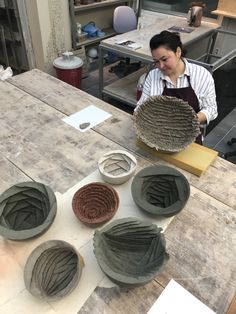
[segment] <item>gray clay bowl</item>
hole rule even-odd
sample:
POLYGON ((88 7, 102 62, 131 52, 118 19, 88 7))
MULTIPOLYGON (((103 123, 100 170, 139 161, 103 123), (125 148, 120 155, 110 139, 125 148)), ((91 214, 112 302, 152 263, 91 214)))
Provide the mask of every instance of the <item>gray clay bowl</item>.
POLYGON ((94 243, 94 253, 98 263, 104 273, 114 282, 119 285, 123 285, 131 287, 145 284, 155 278, 161 268, 168 259, 168 255, 165 248, 165 241, 163 233, 161 233, 162 229, 151 223, 134 218, 124 218, 111 222, 101 230, 95 230, 93 241, 94 243))
POLYGON ((177 152, 183 150, 190 144, 195 141, 196 137, 200 134, 200 129, 197 115, 192 108, 187 102, 175 97, 165 96, 151 96, 142 105, 138 107, 134 114, 134 124, 137 137, 150 147, 167 152, 177 152))
POLYGON ((132 196, 135 203, 143 210, 147 212, 155 215, 164 216, 172 216, 176 214, 183 209, 190 195, 190 186, 188 181, 182 173, 175 169, 171 167, 165 166, 151 166, 143 169, 137 173, 132 182, 131 189, 132 196))
POLYGON ((59 299, 70 293, 77 285, 80 278, 83 265, 83 260, 79 253, 76 252, 75 248, 65 241, 57 240, 51 240, 41 244, 33 250, 27 260, 24 270, 24 280, 27 290, 36 297, 48 300, 54 300, 59 299))
POLYGON ((112 184, 123 184, 133 176, 135 172, 137 164, 137 160, 136 159, 133 155, 126 151, 122 150, 114 150, 105 154, 99 159, 98 164, 98 168, 101 176, 105 182, 112 184))
POLYGON ((115 214, 118 208, 119 204, 119 197, 115 189, 110 185, 106 183, 97 182, 93 182, 84 186, 77 191, 74 195, 72 201, 72 207, 75 214, 78 219, 85 224, 89 226, 97 226, 110 220, 115 214))
POLYGON ((55 217, 57 208, 57 204, 55 195, 51 188, 41 183, 35 182, 22 182, 11 187, 0 195, 0 234, 5 237, 12 240, 25 240, 40 235, 48 229, 52 223, 55 217))

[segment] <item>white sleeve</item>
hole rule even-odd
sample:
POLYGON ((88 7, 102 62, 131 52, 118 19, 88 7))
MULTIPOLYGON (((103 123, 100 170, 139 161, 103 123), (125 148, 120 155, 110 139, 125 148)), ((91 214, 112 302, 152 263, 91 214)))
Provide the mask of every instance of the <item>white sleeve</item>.
POLYGON ((201 87, 199 91, 199 102, 200 112, 204 113, 207 119, 207 123, 208 125, 210 121, 215 119, 218 115, 217 108, 216 96, 214 80, 212 76, 208 70, 204 69, 202 78, 203 79, 199 78, 199 82, 201 82, 201 87))

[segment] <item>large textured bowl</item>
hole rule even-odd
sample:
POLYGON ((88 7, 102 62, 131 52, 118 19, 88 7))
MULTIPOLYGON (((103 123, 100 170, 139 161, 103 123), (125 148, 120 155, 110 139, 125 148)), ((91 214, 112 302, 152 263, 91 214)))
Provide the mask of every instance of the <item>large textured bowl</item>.
POLYGON ((190 195, 190 186, 187 180, 183 174, 177 170, 171 167, 165 166, 151 166, 143 169, 137 173, 132 182, 131 189, 132 196, 135 203, 143 210, 155 215, 164 216, 172 216, 176 214, 183 209, 190 195))
POLYGON ((59 299, 68 294, 75 288, 80 278, 83 265, 83 260, 79 253, 76 252, 75 248, 65 241, 55 240, 51 240, 41 244, 35 248, 28 258, 24 270, 24 280, 27 290, 33 295, 40 298, 51 300, 59 299))
POLYGON ((112 218, 115 214, 118 208, 119 204, 119 198, 117 193, 113 187, 108 184, 99 182, 94 182, 84 186, 77 191, 74 195, 72 201, 72 207, 75 214, 80 221, 87 225, 92 226, 96 226, 106 222, 112 218))
POLYGON ((101 175, 104 181, 111 184, 121 184, 125 182, 132 177, 135 172, 137 164, 137 161, 135 157, 131 154, 126 151, 122 150, 114 150, 105 154, 99 159, 98 164, 98 168, 101 175))
POLYGON ((22 182, 11 187, 0 195, 0 234, 8 239, 17 240, 22 240, 34 237, 46 231, 50 226, 55 218, 57 206, 55 195, 51 188, 41 183, 35 182, 22 182))
POLYGON ((200 129, 197 115, 188 103, 178 98, 167 96, 151 96, 142 105, 138 107, 134 114, 135 131, 138 138, 150 147, 169 152, 177 152, 184 149, 195 140, 200 133, 200 129))
POLYGON ((134 286, 142 285, 154 279, 162 266, 168 258, 168 254, 166 252, 164 235, 161 233, 162 229, 151 223, 139 220, 135 218, 123 218, 112 222, 101 230, 96 230, 94 234, 94 252, 98 263, 104 273, 114 282, 119 285, 134 286))

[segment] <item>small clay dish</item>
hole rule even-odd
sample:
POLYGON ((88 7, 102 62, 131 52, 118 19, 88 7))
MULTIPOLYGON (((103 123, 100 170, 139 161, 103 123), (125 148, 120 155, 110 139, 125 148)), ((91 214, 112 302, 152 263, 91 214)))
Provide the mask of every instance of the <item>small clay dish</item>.
POLYGON ((125 182, 131 178, 134 174, 136 169, 137 163, 137 161, 135 157, 131 154, 126 151, 122 150, 114 150, 105 154, 99 159, 98 164, 98 168, 101 175, 101 176, 105 182, 112 184, 121 184, 125 182))
POLYGON ((143 169, 137 173, 133 180, 131 187, 131 191, 134 202, 143 210, 147 212, 155 215, 164 216, 172 216, 176 214, 183 209, 190 195, 190 186, 187 180, 183 174, 177 170, 171 167, 167 166, 151 166, 143 169))
POLYGON ((65 241, 55 240, 51 240, 41 244, 33 250, 27 260, 24 270, 24 280, 27 290, 36 297, 48 300, 54 300, 59 299, 70 293, 76 286, 80 278, 83 266, 84 266, 83 260, 79 253, 76 252, 75 248, 65 241))
POLYGON ((162 229, 151 223, 134 218, 123 218, 110 223, 101 230, 95 230, 93 241, 94 245, 94 253, 98 263, 104 273, 114 282, 119 285, 124 285, 129 287, 142 285, 154 279, 161 268, 168 259, 168 255, 165 248, 165 241, 162 229))
POLYGON ((35 182, 21 182, 11 187, 0 195, 0 234, 5 237, 12 240, 25 240, 40 235, 48 229, 52 223, 55 217, 57 208, 57 204, 55 195, 51 188, 41 183, 35 182))
POLYGON ((99 182, 94 182, 84 186, 77 191, 74 195, 72 201, 72 207, 75 214, 80 221, 87 225, 92 226, 96 226, 106 222, 110 220, 115 214, 118 208, 119 204, 119 198, 117 193, 113 187, 108 184, 99 182))

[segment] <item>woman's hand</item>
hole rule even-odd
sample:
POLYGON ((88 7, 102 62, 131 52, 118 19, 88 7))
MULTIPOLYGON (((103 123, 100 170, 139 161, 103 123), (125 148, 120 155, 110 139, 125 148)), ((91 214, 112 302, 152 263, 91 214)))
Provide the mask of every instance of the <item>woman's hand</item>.
POLYGON ((206 115, 202 112, 200 112, 197 114, 199 123, 206 123, 207 122, 206 115))

